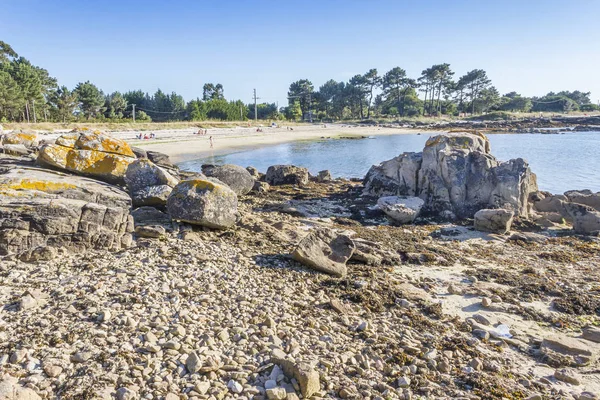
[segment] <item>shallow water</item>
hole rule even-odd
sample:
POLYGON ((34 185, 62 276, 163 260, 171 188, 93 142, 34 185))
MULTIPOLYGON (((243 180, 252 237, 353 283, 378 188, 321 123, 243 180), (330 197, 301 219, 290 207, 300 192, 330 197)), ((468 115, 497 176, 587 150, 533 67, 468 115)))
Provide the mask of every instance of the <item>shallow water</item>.
MULTIPOLYGON (((318 141, 294 142, 190 161, 179 164, 182 169, 200 171, 202 163, 223 164, 227 163, 255 167, 263 173, 270 165, 281 164, 290 164, 307 167, 314 175, 320 170, 329 169, 334 177, 363 177, 371 166, 392 158, 406 151, 422 151, 429 134, 404 134, 402 135, 380 136, 368 139, 344 139, 338 140, 326 139, 318 141)), ((595 192, 600 190, 600 132, 571 132, 563 134, 496 134, 488 135, 491 145, 492 154, 501 160, 521 157, 529 161, 532 171, 538 175, 538 185, 541 190, 559 193, 574 189, 590 189, 595 192)))

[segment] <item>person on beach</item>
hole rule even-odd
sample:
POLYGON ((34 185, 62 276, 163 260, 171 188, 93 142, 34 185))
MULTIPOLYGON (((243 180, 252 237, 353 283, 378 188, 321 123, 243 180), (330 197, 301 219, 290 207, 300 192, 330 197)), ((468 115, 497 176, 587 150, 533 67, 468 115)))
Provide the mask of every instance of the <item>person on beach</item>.
POLYGON ((211 150, 214 146, 213 141, 213 140, 212 136, 209 137, 210 145, 211 150))

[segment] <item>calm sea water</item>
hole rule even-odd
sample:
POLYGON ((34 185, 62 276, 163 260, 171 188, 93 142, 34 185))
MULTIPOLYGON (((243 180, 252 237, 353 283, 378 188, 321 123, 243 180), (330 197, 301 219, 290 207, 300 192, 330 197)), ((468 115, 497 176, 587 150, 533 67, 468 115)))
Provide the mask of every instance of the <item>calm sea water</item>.
MULTIPOLYGON (((263 173, 270 165, 281 164, 290 164, 307 167, 314 175, 320 170, 329 169, 334 177, 363 177, 371 166, 392 158, 406 151, 422 151, 429 134, 411 134, 406 135, 378 136, 370 139, 354 140, 349 139, 294 142, 185 162, 180 164, 181 169, 200 171, 201 164, 235 164, 243 166, 253 166, 263 173)), ((528 160, 533 171, 538 177, 538 184, 541 190, 559 193, 574 189, 590 189, 595 192, 600 190, 600 132, 573 132, 562 134, 498 134, 488 135, 491 145, 492 154, 501 160, 521 157, 528 160)))

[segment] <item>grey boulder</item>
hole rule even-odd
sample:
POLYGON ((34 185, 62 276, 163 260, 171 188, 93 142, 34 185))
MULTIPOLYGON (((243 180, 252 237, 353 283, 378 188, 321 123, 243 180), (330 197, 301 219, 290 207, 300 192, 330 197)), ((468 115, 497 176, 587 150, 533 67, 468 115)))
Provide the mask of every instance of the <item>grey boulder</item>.
POLYGON ((313 269, 339 277, 345 276, 347 271, 346 263, 352 256, 356 247, 352 239, 345 235, 336 233, 329 229, 318 228, 307 235, 298 245, 292 254, 293 259, 313 269))
POLYGON ((167 210, 173 219, 207 227, 217 229, 226 229, 234 225, 238 217, 238 201, 236 193, 225 185, 202 179, 191 179, 180 182, 172 191, 167 200, 167 210))
POLYGON ((512 210, 498 209, 483 209, 474 214, 474 226, 476 230, 486 232, 502 234, 507 233, 510 229, 513 221, 514 213, 512 210))
POLYGON ((173 187, 177 185, 179 179, 176 178, 163 168, 156 165, 148 159, 137 159, 128 166, 125 176, 125 182, 133 201, 133 206, 156 206, 165 205, 168 197, 173 187))
POLYGON ((600 212, 589 206, 576 203, 564 203, 565 212, 570 218, 572 220, 573 228, 576 233, 587 234, 595 233, 600 231, 600 212))
POLYGON ((308 169, 291 165, 275 165, 268 168, 265 178, 266 182, 273 186, 289 184, 294 185, 302 186, 307 184, 309 180, 309 174, 308 169))
POLYGON ((378 199, 377 206, 391 219, 396 223, 401 224, 408 224, 413 223, 424 205, 424 200, 420 199, 422 198, 414 197, 385 196, 378 199))
POLYGON ((244 195, 252 190, 255 180, 247 169, 240 166, 230 164, 220 165, 206 165, 202 165, 202 171, 206 176, 215 178, 224 183, 238 195, 244 195))

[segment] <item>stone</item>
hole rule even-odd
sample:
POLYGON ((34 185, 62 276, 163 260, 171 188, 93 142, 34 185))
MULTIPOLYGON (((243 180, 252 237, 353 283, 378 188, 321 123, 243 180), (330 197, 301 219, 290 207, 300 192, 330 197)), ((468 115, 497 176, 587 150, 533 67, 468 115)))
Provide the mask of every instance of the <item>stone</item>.
POLYGON ((169 156, 167 154, 155 151, 151 151, 147 150, 146 153, 148 159, 155 164, 158 165, 165 167, 174 167, 174 165, 170 160, 169 156))
POLYGON ((232 392, 238 394, 242 393, 244 388, 243 387, 240 383, 232 379, 232 380, 229 381, 227 385, 228 389, 232 392))
POLYGON ((9 375, 5 375, 0 378, 0 399, 13 400, 41 400, 41 397, 33 390, 29 388, 26 388, 19 384, 18 379, 13 377, 9 375))
POLYGON ((161 206, 166 204, 166 201, 173 187, 177 185, 178 179, 173 176, 166 170, 156 165, 147 159, 138 159, 129 164, 124 178, 129 192, 132 198, 134 206, 161 206))
POLYGON ((309 398, 320 390, 320 378, 319 373, 312 368, 308 363, 296 363, 290 360, 284 358, 272 357, 271 362, 280 366, 289 378, 294 378, 297 380, 301 393, 304 398, 309 398))
POLYGON ((126 387, 120 387, 116 392, 116 399, 119 400, 134 400, 138 399, 138 396, 136 392, 126 387))
POLYGON ((281 387, 276 387, 274 388, 270 388, 266 389, 266 394, 268 399, 271 400, 285 400, 287 396, 287 393, 285 389, 281 387))
POLYGON ((158 225, 140 225, 135 228, 135 233, 138 237, 151 238, 160 238, 165 236, 166 232, 165 227, 158 225))
POLYGON ((449 133, 429 138, 422 153, 406 153, 371 168, 364 179, 364 194, 374 196, 414 196, 424 200, 423 211, 448 219, 454 216, 461 218, 471 218, 478 210, 490 208, 502 208, 513 210, 516 216, 528 216, 528 202, 529 194, 537 190, 536 178, 529 168, 527 162, 522 159, 500 162, 490 154, 489 140, 483 134, 457 133, 449 133))
POLYGON ((4 145, 0 145, 0 150, 2 153, 14 156, 26 156, 32 152, 25 145, 21 144, 2 144, 4 145))
POLYGON ((72 354, 70 358, 72 362, 77 363, 83 363, 87 361, 92 358, 92 352, 80 351, 73 354, 72 354))
POLYGON ((599 327, 591 326, 586 326, 588 327, 584 327, 582 333, 582 337, 587 340, 598 343, 600 343, 600 329, 599 327))
POLYGON ((570 369, 564 368, 566 369, 559 369, 555 370, 554 377, 558 380, 575 385, 580 385, 581 381, 581 379, 576 372, 570 369))
POLYGON ((303 186, 308 184, 309 178, 308 169, 291 165, 275 165, 269 167, 266 174, 265 179, 266 182, 273 186, 290 184, 293 185, 303 186))
POLYGON ((572 220, 574 232, 582 234, 591 234, 600 231, 600 212, 589 206, 573 203, 564 203, 564 208, 565 212, 572 220))
POLYGON ((411 381, 409 377, 403 376, 405 377, 400 377, 397 381, 398 387, 403 388, 405 388, 410 387, 411 381))
POLYGON ((599 397, 599 395, 595 394, 594 393, 585 391, 585 392, 580 393, 578 399, 576 400, 597 400, 599 397))
POLYGON ((268 183, 260 181, 255 181, 254 185, 253 186, 252 191, 258 193, 266 193, 270 190, 270 186, 268 183))
POLYGON ((88 176, 111 183, 123 184, 128 165, 136 160, 134 153, 126 142, 97 131, 92 132, 84 131, 85 132, 70 133, 59 137, 54 144, 46 144, 40 150, 37 161, 42 165, 65 170, 78 174, 88 176))
POLYGON ((100 248, 119 249, 123 247, 123 239, 133 231, 133 224, 129 212, 131 205, 131 198, 122 190, 114 186, 94 180, 53 171, 14 166, 0 170, 0 255, 13 254, 21 254, 27 251, 32 251, 23 257, 32 261, 55 257, 55 251, 48 248, 64 247, 68 250, 79 251, 89 248, 100 248))
POLYGON ((210 165, 206 164, 202 166, 202 172, 208 177, 212 177, 217 179, 224 183, 239 196, 244 195, 250 192, 254 186, 255 180, 249 172, 244 168, 240 166, 230 164, 220 165, 210 165))
POLYGON ((238 218, 238 202, 237 195, 228 186, 217 184, 207 180, 197 179, 183 180, 173 189, 167 201, 167 208, 169 213, 173 219, 217 229, 226 229, 234 225, 238 218))
POLYGON ((323 182, 328 182, 332 181, 332 177, 330 171, 328 170, 321 170, 323 171, 319 171, 316 178, 318 182, 325 183, 323 182))
POLYGON ((318 228, 309 233, 298 245, 291 256, 297 261, 307 266, 316 270, 340 277, 344 276, 347 270, 346 263, 350 258, 355 250, 355 246, 352 240, 347 236, 342 234, 338 234, 329 229, 322 229, 318 228))
POLYGON ((45 374, 49 377, 53 378, 58 376, 62 373, 63 369, 62 367, 55 365, 44 365, 43 369, 45 374))
POLYGON ((564 335, 555 334, 544 338, 541 345, 541 350, 551 350, 566 355, 581 356, 592 357, 593 355, 588 344, 578 339, 564 335))
POLYGON ((206 394, 210 388, 210 382, 206 381, 201 381, 203 382, 199 382, 194 386, 194 390, 202 395, 206 394))
POLYGON ((378 199, 377 206, 389 217, 396 223, 401 224, 408 224, 413 223, 423 207, 424 201, 417 197, 386 196, 378 199))
POLYGON ((500 209, 483 209, 476 212, 474 216, 474 228, 479 231, 495 233, 500 234, 504 234, 510 231, 514 215, 514 212, 510 210, 500 209))
POLYGON ((5 133, 0 136, 0 144, 5 145, 22 145, 26 147, 32 147, 37 145, 39 141, 38 135, 33 132, 12 132, 8 133, 5 133))
POLYGON ((255 180, 259 180, 261 175, 259 171, 255 167, 249 166, 245 168, 255 180))
POLYGON ((202 366, 202 364, 201 360, 196 352, 191 352, 193 353, 190 353, 185 363, 188 372, 193 373, 191 374, 198 372, 202 366))
POLYGON ((489 297, 483 297, 481 301, 482 306, 487 308, 491 306, 493 302, 492 301, 489 297))
POLYGON ((52 260, 58 256, 58 251, 55 247, 47 246, 40 246, 33 249, 25 251, 19 255, 19 259, 24 262, 32 263, 42 261, 48 261, 52 260))

